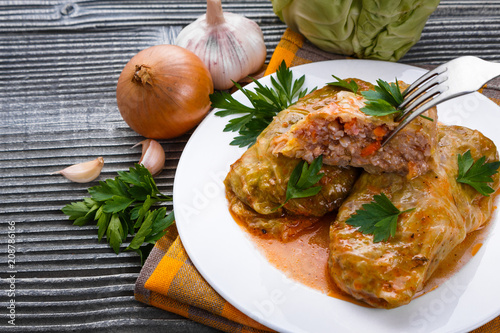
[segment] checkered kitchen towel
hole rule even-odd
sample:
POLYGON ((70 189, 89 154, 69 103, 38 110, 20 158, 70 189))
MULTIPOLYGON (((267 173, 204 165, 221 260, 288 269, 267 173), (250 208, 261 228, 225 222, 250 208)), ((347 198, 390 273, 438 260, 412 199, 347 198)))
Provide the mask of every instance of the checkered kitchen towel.
MULTIPOLYGON (((168 234, 158 241, 148 258, 136 282, 135 297, 138 301, 175 313, 209 326, 228 332, 266 332, 270 330, 243 314, 216 293, 197 271, 188 257, 176 232, 174 227, 168 234)), ((317 61, 336 59, 345 59, 347 57, 324 52, 318 49, 307 41, 299 34, 286 30, 272 57, 265 74, 270 74, 274 72, 284 59, 289 67, 317 61)), ((500 105, 500 79, 492 82, 486 87, 482 89, 482 93, 500 105)), ((500 332, 500 316, 492 321, 477 329, 473 333, 500 332)), ((420 65, 429 69, 430 66, 420 65)))

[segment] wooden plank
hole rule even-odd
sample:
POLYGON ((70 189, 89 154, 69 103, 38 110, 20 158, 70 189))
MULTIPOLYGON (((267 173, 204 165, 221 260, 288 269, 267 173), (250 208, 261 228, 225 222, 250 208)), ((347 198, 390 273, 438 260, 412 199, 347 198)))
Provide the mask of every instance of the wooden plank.
MULTIPOLYGON (((177 0, 157 1, 153 0, 145 1, 102 1, 96 0, 84 1, 39 1, 37 5, 31 5, 23 1, 10 1, 0 6, 0 26, 5 31, 32 31, 62 29, 96 29, 155 26, 186 25, 192 22, 206 11, 206 1, 183 1, 181 5, 177 0)), ((247 1, 223 1, 223 9, 232 12, 242 14, 262 25, 279 23, 279 19, 273 14, 271 2, 267 0, 247 1)))
MULTIPOLYGON (((13 332, 43 332, 73 329, 84 332, 97 330, 135 332, 147 327, 149 332, 210 332, 214 330, 158 309, 145 306, 133 299, 133 282, 140 269, 138 257, 133 253, 114 254, 105 242, 98 243, 95 226, 74 227, 60 211, 61 207, 86 195, 87 185, 71 183, 62 177, 50 174, 65 166, 103 156, 106 162, 100 179, 113 178, 118 170, 126 170, 140 158, 140 149, 130 147, 143 138, 133 132, 122 120, 117 107, 115 93, 117 79, 125 63, 140 50, 153 45, 173 42, 180 30, 204 12, 206 1, 142 0, 101 1, 97 0, 64 1, 60 0, 0 1, 0 183, 0 235, 6 235, 9 220, 16 223, 17 315, 17 326, 8 329, 13 332)), ((500 1, 461 1, 443 0, 423 31, 421 40, 405 57, 402 62, 439 63, 461 54, 476 54, 492 60, 500 60, 498 32, 500 27, 500 1)), ((226 10, 246 15, 259 23, 264 33, 269 59, 286 27, 274 14, 270 0, 243 1, 224 1, 223 6, 226 10)), ((189 138, 188 134, 176 139, 160 141, 167 153, 166 169, 157 179, 160 190, 166 194, 171 194, 177 163, 183 148, 189 138)), ((7 239, 0 236, 0 255, 7 256, 7 239)), ((4 310, 0 315, 5 324, 7 318, 4 310)), ((7 289, 3 278, 0 283, 3 289, 7 289)))

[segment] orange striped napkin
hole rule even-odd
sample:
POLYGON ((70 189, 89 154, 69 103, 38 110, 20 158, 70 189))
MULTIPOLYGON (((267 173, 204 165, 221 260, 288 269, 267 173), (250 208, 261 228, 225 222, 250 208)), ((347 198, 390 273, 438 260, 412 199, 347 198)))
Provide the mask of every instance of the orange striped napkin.
MULTIPOLYGON (((174 227, 163 238, 158 241, 149 256, 136 282, 135 289, 135 298, 139 301, 183 316, 198 322, 226 332, 267 332, 272 331, 248 317, 226 301, 214 290, 210 286, 197 271, 187 255, 174 227)), ((265 74, 273 74, 284 59, 289 67, 317 61, 336 59, 345 59, 347 57, 324 52, 318 49, 311 44, 302 36, 287 29, 273 54, 265 74)), ((472 332, 475 333, 487 333, 500 332, 500 316, 492 321, 472 332)), ((490 88, 485 88, 482 92, 500 105, 498 84, 490 88)))
POLYGON ((245 333, 272 332, 271 330, 248 317, 223 299, 200 275, 190 260, 175 229, 171 229, 168 234, 158 241, 155 245, 142 269, 135 286, 135 298, 139 301, 183 316, 198 322, 226 332, 241 332, 245 333))

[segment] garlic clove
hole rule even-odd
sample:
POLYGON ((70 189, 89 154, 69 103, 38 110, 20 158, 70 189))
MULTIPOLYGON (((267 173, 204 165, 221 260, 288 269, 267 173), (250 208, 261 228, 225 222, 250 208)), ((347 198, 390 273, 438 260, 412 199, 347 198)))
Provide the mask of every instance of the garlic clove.
POLYGON ((156 141, 151 139, 147 139, 138 143, 131 148, 133 148, 139 145, 142 145, 142 155, 138 163, 141 164, 148 169, 153 176, 157 175, 163 170, 165 163, 165 154, 164 150, 160 144, 156 141))
POLYGON ((66 178, 74 182, 82 183, 86 183, 91 181, 95 179, 100 175, 102 168, 104 164, 104 159, 101 157, 99 157, 94 160, 73 165, 59 171, 52 173, 55 174, 61 174, 66 178))
POLYGON ((221 0, 207 0, 207 12, 182 30, 177 37, 176 44, 193 52, 205 63, 211 74, 215 89, 223 90, 231 88, 234 84, 232 80, 236 82, 250 74, 257 72, 264 64, 267 53, 262 31, 255 22, 241 15, 222 11, 221 0))

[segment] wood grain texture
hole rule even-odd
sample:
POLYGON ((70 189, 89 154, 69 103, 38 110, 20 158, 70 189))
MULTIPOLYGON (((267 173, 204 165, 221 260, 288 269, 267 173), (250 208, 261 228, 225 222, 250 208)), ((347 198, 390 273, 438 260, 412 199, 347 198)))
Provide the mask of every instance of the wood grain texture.
MULTIPOLYGON (((0 248, 1 264, 6 265, 8 221, 16 222, 16 327, 9 327, 9 332, 45 332, 75 330, 79 331, 134 332, 205 332, 216 331, 171 313, 145 306, 133 299, 133 287, 140 268, 139 258, 133 253, 114 254, 105 242, 98 243, 95 226, 74 227, 60 211, 61 207, 86 195, 88 185, 71 183, 62 177, 50 174, 68 165, 104 156, 105 164, 100 180, 116 177, 116 171, 128 169, 141 156, 140 147, 130 148, 143 139, 127 127, 117 110, 115 90, 118 77, 125 63, 140 50, 153 45, 173 42, 180 30, 204 12, 205 1, 148 0, 97 1, 18 0, 0 2, 0 248)), ((459 1, 443 0, 425 28, 420 42, 403 58, 401 62, 436 64, 460 55, 473 54, 492 60, 500 60, 500 1, 459 1)), ((246 15, 261 25, 268 50, 268 61, 286 26, 274 15, 270 0, 244 1, 224 1, 224 10, 246 15)), ((171 196, 176 166, 184 146, 189 138, 187 134, 177 139, 160 141, 166 151, 167 160, 165 169, 157 179, 160 191, 171 196)), ((8 321, 5 294, 1 297, 0 326, 2 331, 8 321)), ((0 288, 5 291, 7 287, 3 273, 0 288)))

